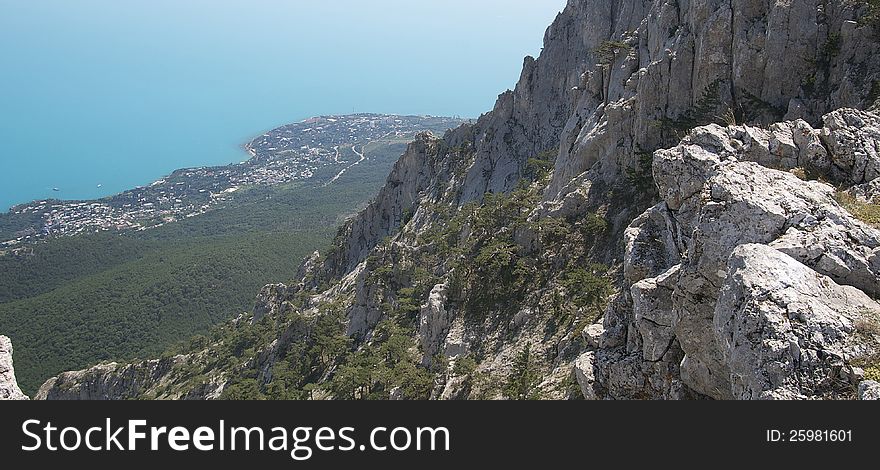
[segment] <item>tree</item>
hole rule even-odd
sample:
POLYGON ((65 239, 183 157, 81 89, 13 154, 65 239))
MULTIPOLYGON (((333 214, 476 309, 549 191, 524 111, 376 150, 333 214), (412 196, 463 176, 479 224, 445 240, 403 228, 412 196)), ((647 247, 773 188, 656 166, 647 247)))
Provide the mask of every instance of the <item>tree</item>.
POLYGON ((339 357, 347 352, 351 346, 351 339, 345 335, 344 326, 342 321, 343 313, 337 309, 332 309, 319 317, 316 323, 314 334, 314 344, 311 350, 311 354, 321 368, 326 368, 333 364, 339 357))
POLYGON ((512 371, 506 383, 502 389, 506 397, 513 400, 533 400, 540 399, 540 392, 539 388, 542 378, 537 364, 531 349, 531 343, 527 343, 521 352, 515 358, 512 371))
POLYGON ((251 401, 256 400, 265 400, 266 398, 261 391, 258 382, 252 378, 248 378, 227 387, 221 395, 221 399, 227 400, 251 401))
POLYGON ((573 304, 579 307, 589 307, 597 311, 601 311, 605 307, 605 302, 608 297, 613 291, 613 287, 610 280, 604 275, 608 269, 606 266, 599 264, 590 265, 590 269, 575 269, 565 273, 562 280, 562 284, 573 304))

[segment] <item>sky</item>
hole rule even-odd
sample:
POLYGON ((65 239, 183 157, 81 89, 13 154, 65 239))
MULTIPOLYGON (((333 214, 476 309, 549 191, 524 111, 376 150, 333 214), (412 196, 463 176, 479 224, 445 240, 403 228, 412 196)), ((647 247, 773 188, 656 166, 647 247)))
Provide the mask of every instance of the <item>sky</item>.
POLYGON ((65 199, 103 196, 148 183, 177 168, 235 162, 246 158, 239 147, 252 137, 278 126, 315 115, 360 112, 476 116, 491 109, 498 94, 516 84, 525 55, 539 55, 544 32, 566 0, 370 0, 303 1, 259 0, 0 0, 0 210, 28 200, 60 195, 65 199))

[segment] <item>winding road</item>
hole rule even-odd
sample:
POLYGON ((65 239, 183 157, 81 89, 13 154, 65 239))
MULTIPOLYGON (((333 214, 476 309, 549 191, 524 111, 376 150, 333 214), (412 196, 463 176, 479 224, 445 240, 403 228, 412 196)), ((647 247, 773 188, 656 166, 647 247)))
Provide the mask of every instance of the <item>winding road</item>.
MULTIPOLYGON (((350 165, 343 169, 327 183, 323 186, 328 186, 336 181, 348 170, 364 161, 366 158, 364 154, 356 149, 356 145, 352 145, 351 149, 355 154, 359 156, 359 160, 350 165)), ((336 151, 336 160, 339 161, 339 151, 337 146, 336 151)), ((363 150, 365 146, 362 146, 362 150, 363 150)))

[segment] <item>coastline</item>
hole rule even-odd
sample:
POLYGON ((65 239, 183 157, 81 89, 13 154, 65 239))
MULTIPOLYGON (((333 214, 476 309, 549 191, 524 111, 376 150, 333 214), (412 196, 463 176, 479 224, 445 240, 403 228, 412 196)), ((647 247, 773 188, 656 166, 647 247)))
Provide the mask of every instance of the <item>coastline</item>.
MULTIPOLYGON (((236 150, 249 156, 242 161, 238 158, 226 164, 178 168, 145 184, 95 198, 63 199, 63 190, 58 192, 58 197, 41 198, 14 205, 0 215, 0 247, 14 248, 51 237, 110 231, 146 230, 205 213, 236 198, 236 190, 245 187, 274 186, 299 181, 308 181, 327 173, 321 169, 343 164, 346 170, 359 164, 338 158, 337 148, 353 148, 382 140, 394 134, 412 136, 421 131, 453 128, 469 120, 431 116, 406 116, 390 114, 361 113, 352 115, 324 115, 277 127, 236 146, 236 150)), ((335 182, 345 171, 333 171, 336 176, 329 184, 335 182)), ((354 150, 362 162, 367 158, 354 150)))
MULTIPOLYGON (((212 169, 220 169, 232 166, 247 164, 258 157, 258 153, 253 147, 253 143, 258 139, 278 130, 291 126, 305 124, 322 119, 365 117, 391 117, 407 119, 430 119, 434 118, 456 120, 463 122, 469 122, 473 118, 456 118, 431 115, 364 113, 355 113, 351 114, 328 114, 309 117, 271 128, 256 134, 252 134, 243 142, 232 146, 237 152, 241 152, 248 156, 243 161, 237 157, 233 157, 226 163, 190 166, 181 166, 161 172, 159 177, 153 177, 142 183, 108 192, 96 197, 74 198, 64 198, 63 193, 67 191, 78 191, 61 187, 58 197, 48 195, 42 198, 35 198, 13 203, 5 207, 0 207, 0 216, 9 215, 15 211, 36 203, 62 203, 67 204, 84 203, 96 201, 105 201, 125 194, 129 192, 148 187, 158 182, 166 179, 180 172, 191 170, 212 169)), ((112 183, 101 183, 106 187, 113 187, 112 183)))

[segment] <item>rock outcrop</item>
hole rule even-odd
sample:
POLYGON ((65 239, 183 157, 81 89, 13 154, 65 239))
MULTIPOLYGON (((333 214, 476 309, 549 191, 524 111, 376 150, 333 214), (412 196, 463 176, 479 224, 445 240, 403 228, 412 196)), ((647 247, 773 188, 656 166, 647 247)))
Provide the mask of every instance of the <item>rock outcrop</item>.
POLYGON ((217 398, 222 393, 223 383, 202 382, 199 386, 180 393, 171 387, 181 366, 185 365, 194 358, 180 355, 172 358, 143 361, 127 364, 111 363, 103 364, 79 371, 66 372, 50 379, 43 384, 34 396, 35 400, 127 400, 141 398, 185 399, 208 399, 217 398))
POLYGON ((22 393, 17 383, 14 371, 13 362, 13 349, 11 341, 7 336, 0 336, 0 400, 28 400, 28 397, 22 393))
MULTIPOLYGON (((627 338, 610 342, 626 346, 597 349, 594 362, 599 383, 609 396, 623 398, 633 396, 673 397, 679 392, 677 380, 670 382, 657 377, 659 363, 663 374, 673 369, 687 389, 697 394, 722 399, 783 399, 845 396, 859 384, 852 363, 876 356, 880 342, 875 325, 880 325, 880 305, 868 295, 880 295, 880 231, 856 219, 836 202, 834 187, 814 181, 804 181, 784 170, 823 160, 838 162, 842 154, 870 157, 868 152, 849 152, 854 148, 879 148, 875 131, 876 115, 843 108, 824 118, 831 127, 814 130, 801 121, 781 123, 766 131, 746 126, 696 128, 675 148, 654 153, 654 174, 663 202, 638 218, 627 231, 625 303, 605 318, 605 329, 627 338), (859 135, 857 142, 841 150, 833 135, 859 135), (640 371, 626 387, 614 387, 616 377, 640 371), (792 129, 803 138, 800 145, 780 146, 779 142, 793 142, 792 129), (611 329, 612 324, 630 325, 624 331, 611 329), (839 122, 852 122, 854 126, 840 127, 839 122)), ((858 176, 843 172, 840 164, 831 163, 838 178, 861 183, 864 165, 848 166, 858 176)))
POLYGON ((253 310, 253 316, 250 322, 256 323, 266 316, 277 314, 281 305, 275 301, 288 289, 286 285, 282 284, 272 284, 263 287, 257 297, 253 310))
POLYGON ((854 384, 850 382, 851 370, 846 369, 852 360, 870 356, 876 352, 877 345, 861 341, 857 324, 880 316, 880 306, 862 292, 849 286, 840 286, 790 257, 766 245, 742 245, 734 250, 728 263, 727 276, 715 311, 713 328, 724 362, 729 368, 730 390, 733 397, 739 399, 800 399, 812 397, 848 396, 854 384))
POLYGON ((445 307, 448 297, 447 290, 447 286, 441 284, 436 286, 431 290, 427 303, 421 306, 419 324, 419 339, 423 349, 423 356, 422 363, 429 366, 434 356, 441 352, 442 340, 445 339, 447 333, 450 326, 449 315, 445 307))
POLYGON ((563 16, 577 19, 577 37, 571 37, 568 22, 557 21, 567 34, 554 27, 547 32, 552 42, 578 41, 563 47, 588 51, 577 64, 570 64, 563 110, 574 110, 565 122, 555 171, 545 196, 552 210, 564 208, 567 197, 580 198, 582 186, 617 180, 623 168, 631 167, 639 152, 667 146, 681 131, 698 124, 714 121, 723 114, 761 124, 800 119, 817 126, 822 115, 842 107, 866 107, 872 105, 869 90, 874 84, 880 64, 873 29, 857 24, 866 7, 858 2, 739 0, 678 1, 672 0, 570 1, 563 16))

